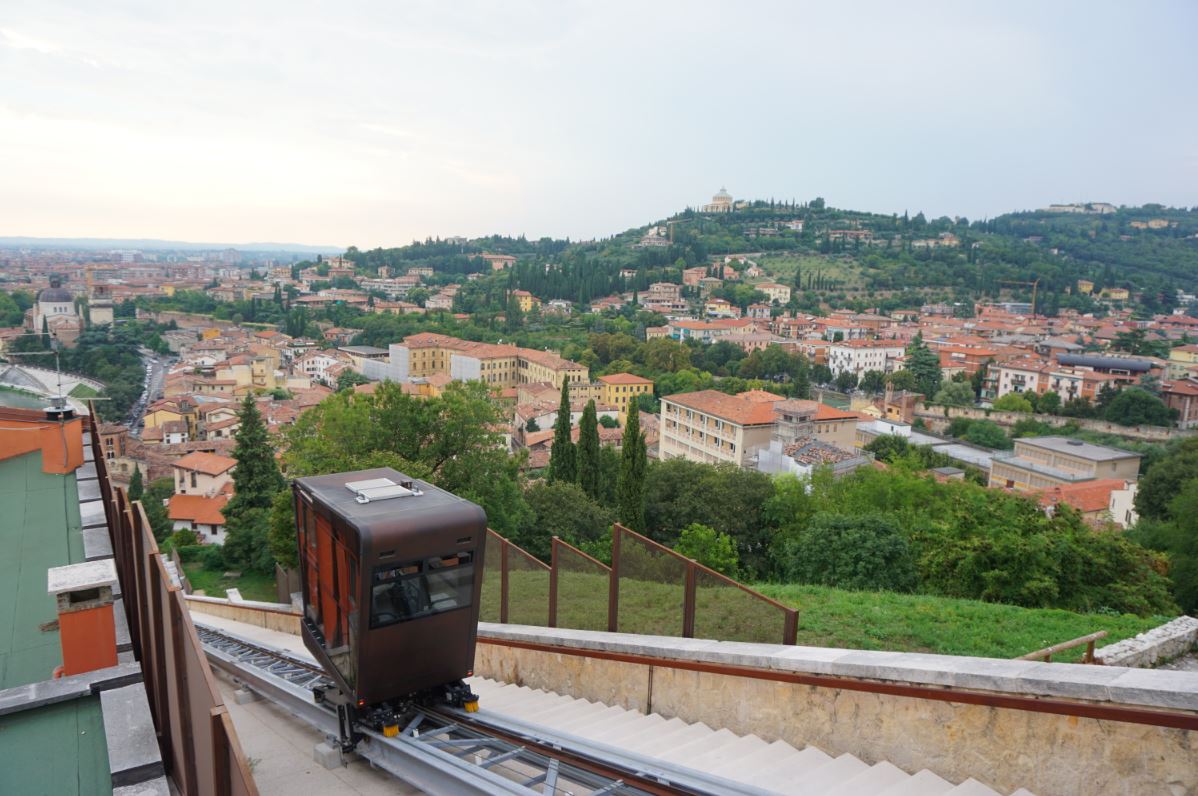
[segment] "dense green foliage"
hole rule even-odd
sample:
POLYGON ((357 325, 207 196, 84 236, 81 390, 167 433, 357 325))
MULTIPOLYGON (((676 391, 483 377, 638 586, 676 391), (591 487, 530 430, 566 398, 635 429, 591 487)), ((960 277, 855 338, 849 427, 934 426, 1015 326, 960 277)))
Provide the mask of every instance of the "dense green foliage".
POLYGON ((804 532, 786 540, 778 555, 786 580, 858 590, 884 590, 906 592, 915 589, 916 572, 908 540, 896 523, 886 516, 880 514, 853 516, 821 513, 814 515, 804 532))
POLYGON ((552 482, 562 482, 571 483, 576 481, 578 474, 576 446, 572 440, 572 415, 567 382, 563 379, 560 401, 554 424, 554 433, 548 470, 548 479, 552 482))
POLYGON ((692 523, 681 530, 677 541, 673 547, 676 552, 722 574, 732 577, 737 576, 739 559, 734 540, 727 534, 721 533, 710 527, 699 523, 692 523))
POLYGON ((601 467, 600 458, 600 446, 595 401, 589 400, 579 421, 579 440, 575 449, 578 484, 590 499, 598 499, 600 492, 601 467))
POLYGON ((261 414, 252 396, 246 396, 238 413, 238 427, 233 457, 238 462, 232 473, 234 494, 223 510, 227 532, 225 553, 230 563, 262 572, 273 572, 274 562, 269 541, 272 506, 285 485, 274 456, 274 450, 261 414))
POLYGON ((637 531, 646 531, 646 517, 645 513, 646 491, 647 451, 644 437, 640 430, 638 404, 630 403, 628 410, 622 442, 620 466, 616 488, 616 512, 618 521, 627 527, 637 531))
POLYGON ((1140 480, 1135 503, 1140 520, 1128 534, 1129 538, 1151 549, 1164 552, 1169 558, 1169 573, 1175 599, 1185 612, 1198 611, 1198 439, 1188 438, 1152 465, 1140 480))

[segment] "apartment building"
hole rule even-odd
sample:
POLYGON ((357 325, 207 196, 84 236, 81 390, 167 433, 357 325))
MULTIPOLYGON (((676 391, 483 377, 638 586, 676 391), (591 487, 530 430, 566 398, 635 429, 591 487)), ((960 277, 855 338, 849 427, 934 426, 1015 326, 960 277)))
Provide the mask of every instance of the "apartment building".
POLYGON ((828 365, 835 377, 846 372, 852 373, 859 378, 867 371, 871 370, 886 373, 892 372, 898 368, 898 362, 904 355, 905 349, 902 343, 894 341, 866 340, 849 340, 831 344, 827 349, 828 365))
POLYGON ((791 287, 777 283, 768 282, 755 285, 755 289, 765 294, 771 302, 776 302, 780 304, 785 304, 790 301, 791 293, 791 287))
POLYGON ((995 455, 991 463, 989 482, 990 487, 1003 487, 1020 491, 1033 491, 1099 479, 1121 479, 1131 482, 1137 481, 1141 456, 1135 453, 1061 436, 1049 436, 1017 439, 1012 452, 995 455))
POLYGON ((193 452, 173 462, 173 473, 176 494, 211 497, 223 492, 232 490, 232 472, 238 462, 233 458, 205 452, 193 452))
POLYGON ((681 458, 713 464, 724 463, 745 466, 747 460, 760 449, 768 447, 775 425, 775 403, 783 400, 782 396, 771 395, 769 400, 747 393, 734 396, 712 390, 671 395, 662 399, 659 446, 659 459, 681 458))
POLYGON ((407 382, 412 379, 443 375, 462 381, 473 380, 482 381, 497 389, 538 382, 550 383, 559 389, 563 381, 572 384, 589 382, 587 367, 548 351, 541 351, 504 344, 494 344, 468 341, 436 333, 421 333, 407 337, 402 343, 391 344, 388 361, 363 360, 363 374, 372 379, 407 382))
POLYGON ((599 402, 617 408, 621 421, 626 416, 629 403, 641 395, 652 395, 654 381, 628 373, 619 373, 599 377, 597 381, 602 387, 602 393, 599 402))

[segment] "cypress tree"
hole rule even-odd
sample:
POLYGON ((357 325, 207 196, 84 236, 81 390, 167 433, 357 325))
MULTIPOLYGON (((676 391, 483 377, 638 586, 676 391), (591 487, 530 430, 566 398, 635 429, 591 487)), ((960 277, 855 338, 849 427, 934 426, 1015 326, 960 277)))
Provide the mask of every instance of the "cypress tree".
POLYGON ((548 478, 550 482, 559 481, 572 482, 576 481, 576 452, 571 437, 571 413, 568 386, 568 382, 563 380, 560 404, 554 426, 555 432, 551 450, 548 478))
POLYGON ((619 522, 633 530, 643 532, 645 528, 645 480, 647 465, 647 452, 644 439, 639 429, 639 410, 637 402, 631 401, 629 406, 622 444, 621 466, 617 486, 617 518, 619 522))
POLYGON ((139 466, 135 464, 135 470, 131 478, 127 492, 128 498, 131 502, 141 500, 144 494, 144 487, 143 478, 139 466))
POLYGON ((585 408, 580 420, 580 435, 576 450, 578 484, 587 495, 597 500, 600 492, 600 446, 595 402, 591 399, 585 408))
POLYGON ((246 395, 238 415, 240 425, 235 438, 237 442, 232 456, 238 461, 232 475, 235 493, 222 510, 228 532, 226 552, 232 562, 267 572, 275 565, 266 538, 269 525, 269 513, 276 494, 285 488, 286 483, 279 471, 265 424, 252 396, 246 395))

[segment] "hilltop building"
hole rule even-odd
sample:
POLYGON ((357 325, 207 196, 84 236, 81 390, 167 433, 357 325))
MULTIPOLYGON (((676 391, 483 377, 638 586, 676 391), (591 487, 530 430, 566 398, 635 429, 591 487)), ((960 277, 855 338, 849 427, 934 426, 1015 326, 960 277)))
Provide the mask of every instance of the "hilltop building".
POLYGON ((702 206, 701 212, 706 213, 724 213, 731 212, 733 208, 733 197, 722 187, 713 197, 711 202, 702 206))

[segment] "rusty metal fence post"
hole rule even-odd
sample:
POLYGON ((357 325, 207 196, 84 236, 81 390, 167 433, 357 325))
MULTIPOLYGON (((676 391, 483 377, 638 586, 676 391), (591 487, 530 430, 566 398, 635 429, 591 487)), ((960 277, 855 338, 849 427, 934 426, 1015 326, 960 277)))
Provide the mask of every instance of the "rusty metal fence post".
POLYGON ((509 544, 507 540, 503 538, 500 548, 501 556, 500 618, 500 623, 504 624, 508 623, 509 610, 509 544))
POLYGON ((693 638, 695 631, 696 587, 696 562, 692 560, 687 560, 683 604, 683 622, 682 637, 687 638, 693 638))
POLYGON ((551 551, 549 595, 548 620, 548 627, 557 628, 558 579, 559 563, 558 547, 560 540, 556 535, 551 538, 551 551))
POLYGON ((625 528, 617 523, 612 525, 612 538, 611 569, 609 579, 608 617, 608 632, 618 632, 619 591, 621 535, 625 528))

